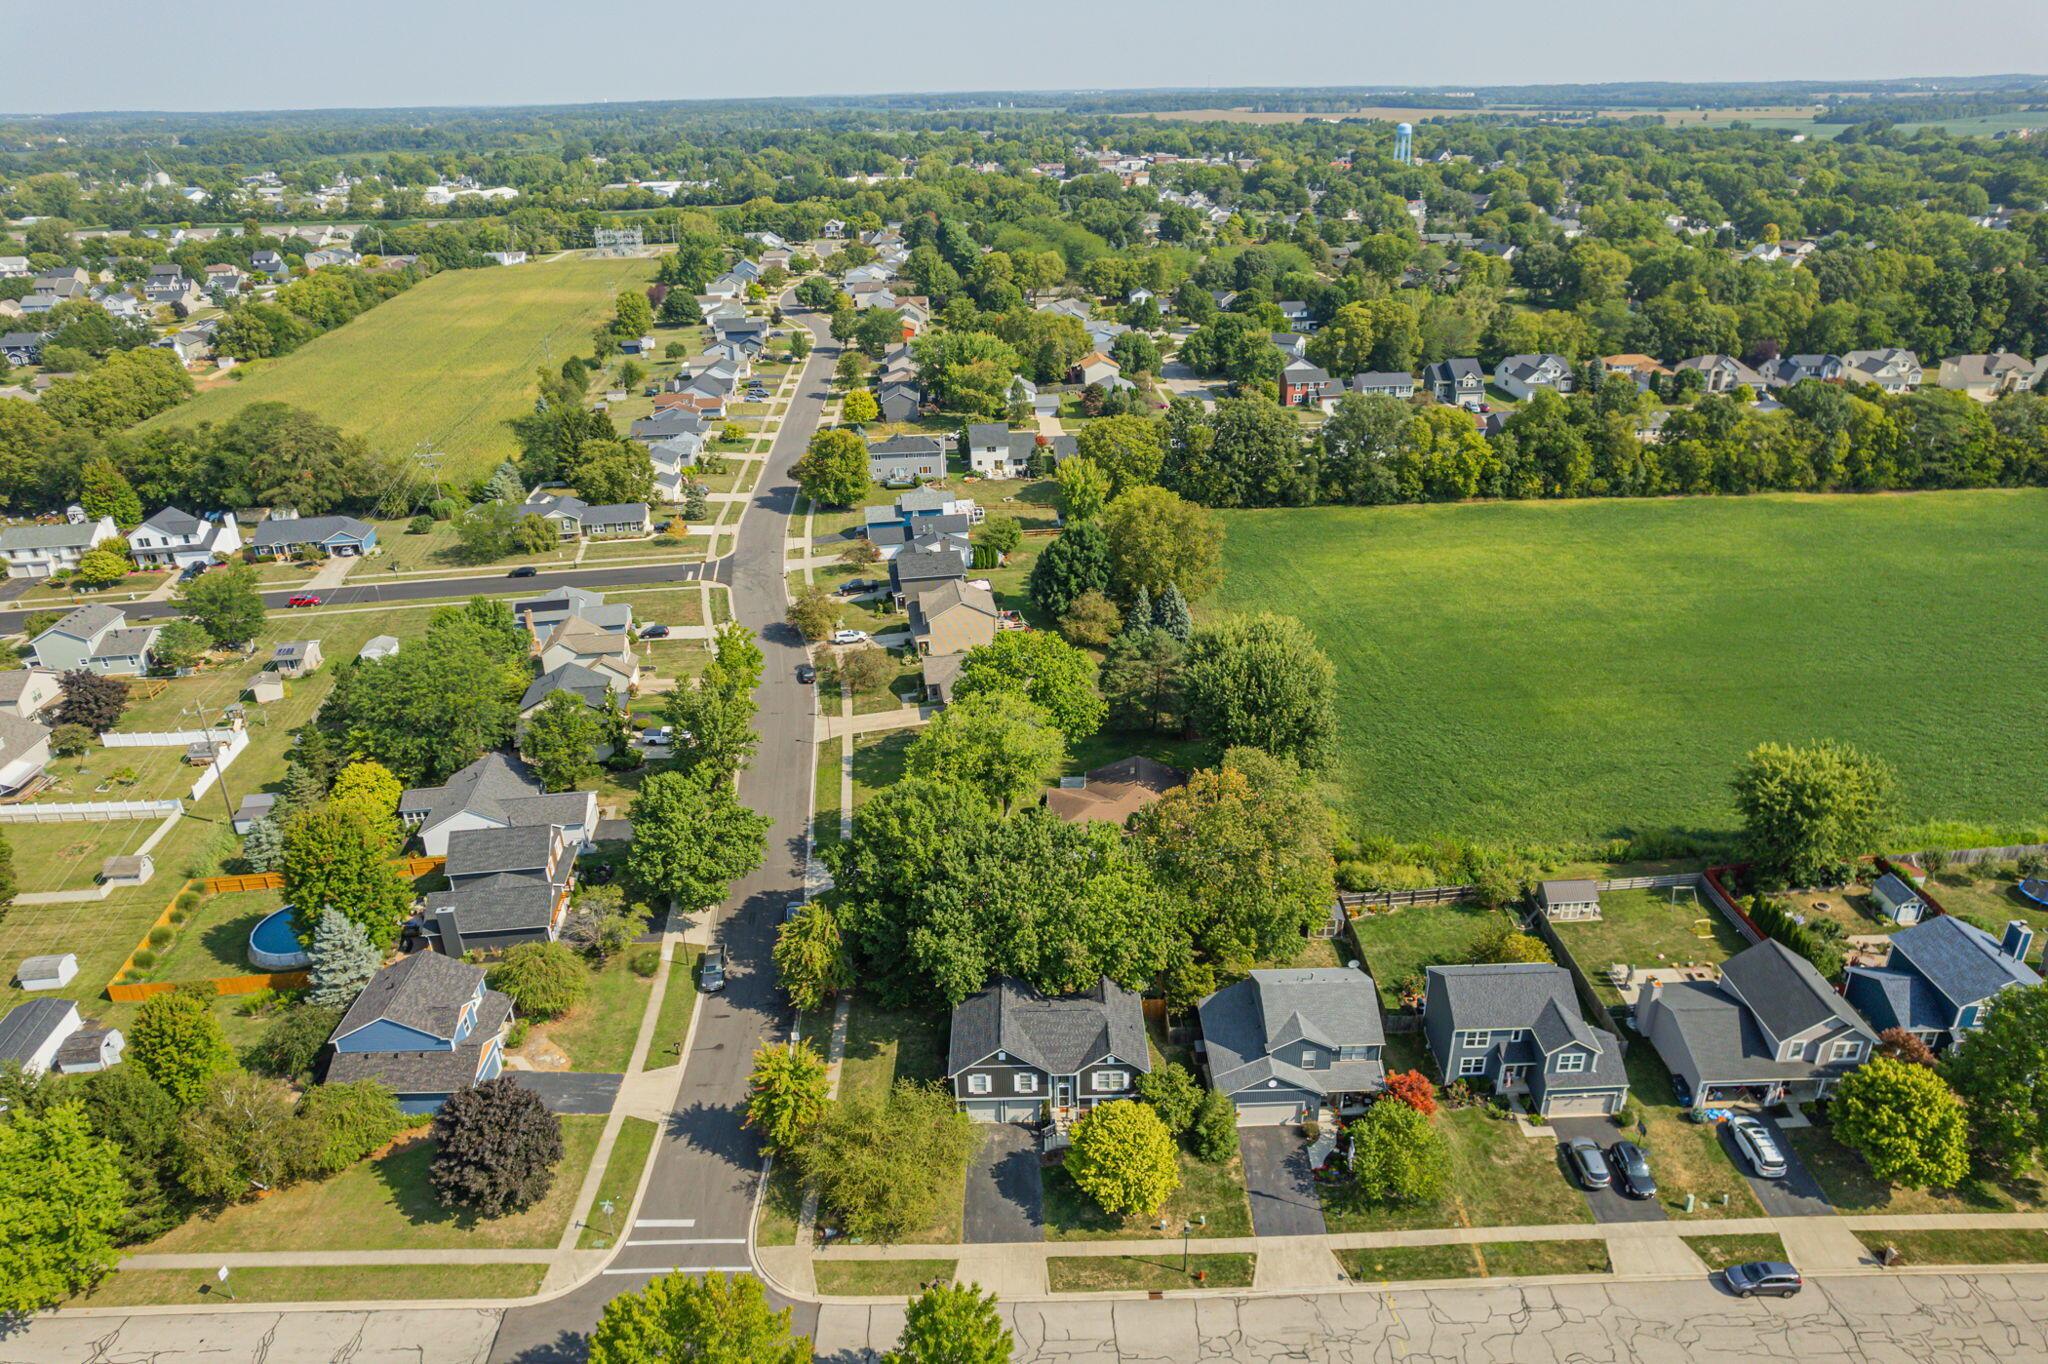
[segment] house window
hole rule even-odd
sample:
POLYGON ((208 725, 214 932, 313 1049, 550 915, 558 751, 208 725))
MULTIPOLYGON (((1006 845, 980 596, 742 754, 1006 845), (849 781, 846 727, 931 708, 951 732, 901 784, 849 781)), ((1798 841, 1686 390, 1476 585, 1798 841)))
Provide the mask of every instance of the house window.
POLYGON ((968 1076, 968 1092, 972 1095, 985 1095, 991 1092, 992 1084, 991 1077, 985 1074, 978 1073, 968 1076))
POLYGON ((1018 1072, 1015 1076, 1014 1082, 1015 1092, 1022 1094, 1037 1093, 1039 1077, 1036 1073, 1028 1072, 1018 1072))
POLYGON ((1828 1060, 1833 1061, 1845 1061, 1858 1059, 1861 1052, 1861 1044, 1851 1040, 1835 1041, 1830 1048, 1828 1060))
POLYGON ((1781 1059, 1789 1062, 1804 1059, 1804 1043, 1799 1041, 1785 1043, 1781 1050, 1781 1059))
POLYGON ((1371 1059, 1371 1048, 1364 1046, 1345 1046, 1338 1049, 1336 1058, 1340 1061, 1355 1061, 1371 1059))
POLYGON ((1322 1064, 1321 1055, 1318 1050, 1312 1047, 1304 1047, 1301 1056, 1301 1065, 1303 1069, 1312 1069, 1319 1068, 1322 1064))
POLYGON ((1461 1059, 1458 1070, 1459 1076, 1476 1076, 1485 1074, 1486 1060, 1483 1056, 1472 1056, 1461 1059))
POLYGON ((1559 1073, 1580 1073, 1585 1070, 1588 1057, 1584 1052, 1572 1051, 1559 1054, 1556 1058, 1555 1070, 1559 1073))
POLYGON ((1128 1087, 1129 1080, 1127 1072, 1120 1070, 1101 1070, 1092 1074, 1090 1086, 1094 1092, 1118 1092, 1128 1087))
POLYGON ((1462 1048, 1476 1048, 1485 1047, 1491 1041, 1491 1032, 1487 1030, 1469 1030, 1458 1033, 1457 1045, 1462 1048))

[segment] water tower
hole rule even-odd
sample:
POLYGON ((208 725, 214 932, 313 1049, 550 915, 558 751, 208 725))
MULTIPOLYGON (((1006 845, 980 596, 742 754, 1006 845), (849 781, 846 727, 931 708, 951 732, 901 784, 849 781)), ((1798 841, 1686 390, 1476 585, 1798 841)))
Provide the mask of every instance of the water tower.
POLYGON ((1394 159, 1400 164, 1412 164, 1413 158, 1412 140, 1413 130, 1411 124, 1405 122, 1397 123, 1395 134, 1394 159))

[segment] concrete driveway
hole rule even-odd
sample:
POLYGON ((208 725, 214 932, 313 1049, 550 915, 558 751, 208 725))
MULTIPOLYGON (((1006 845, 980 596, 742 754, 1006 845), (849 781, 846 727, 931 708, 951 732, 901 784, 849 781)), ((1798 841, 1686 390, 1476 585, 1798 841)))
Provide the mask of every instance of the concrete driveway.
POLYGON ((1296 1127, 1240 1127, 1239 1139, 1256 1236, 1296 1236, 1325 1234, 1326 1228, 1308 1159, 1307 1146, 1296 1127))
POLYGON ((1043 1240, 1043 1191, 1037 1139, 1031 1129, 1011 1123, 980 1124, 984 1137, 980 1149, 971 1160, 966 1183, 963 1237, 970 1244, 1038 1242, 1043 1240))
POLYGON ((1754 1114, 1771 1133, 1786 1161, 1786 1173, 1774 1179, 1756 1175, 1748 1159, 1737 1146, 1725 1122, 1718 1125, 1717 1137, 1724 1152, 1746 1179, 1766 1214, 1787 1217, 1827 1216, 1836 1213, 1817 1181, 1805 1166, 1777 1123, 1768 1115, 1754 1114))
MULTIPOLYGON (((1584 1189, 1564 1149, 1564 1144, 1578 1137, 1590 1138, 1606 1152, 1615 1141, 1624 1139, 1625 1134, 1606 1118, 1552 1118, 1547 1121, 1557 1135, 1557 1159, 1565 1177, 1584 1196, 1596 1223, 1654 1222, 1668 1220, 1663 1208, 1656 1199, 1639 1200, 1627 1197, 1611 1186, 1605 1189, 1584 1189)), ((1651 1163, 1652 1174, 1656 1173, 1654 1157, 1651 1163)))
POLYGON ((537 1093, 551 1112, 564 1115, 604 1115, 610 1113, 624 1078, 621 1074, 508 1070, 503 1073, 520 1085, 537 1093))

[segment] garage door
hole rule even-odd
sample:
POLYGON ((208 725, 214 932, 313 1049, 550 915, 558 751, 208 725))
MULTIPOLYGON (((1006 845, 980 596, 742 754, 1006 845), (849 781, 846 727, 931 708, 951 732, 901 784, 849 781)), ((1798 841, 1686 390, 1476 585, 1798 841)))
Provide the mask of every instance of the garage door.
POLYGON ((980 1122, 1027 1122, 1035 1120, 1039 1116, 1040 1106, 1036 1101, 1017 1101, 991 1100, 967 1102, 964 1106, 964 1110, 972 1120, 980 1122))
POLYGON ((1292 1122, 1298 1117, 1299 1109, 1297 1104, 1291 1102, 1283 1104, 1240 1104, 1237 1111, 1237 1126, 1244 1127, 1277 1126, 1292 1122))
POLYGON ((1548 1116, 1559 1117, 1606 1115, 1611 1111, 1612 1095, 1604 1093, 1587 1093, 1583 1094, 1557 1094, 1550 1096, 1546 1110, 1548 1116))

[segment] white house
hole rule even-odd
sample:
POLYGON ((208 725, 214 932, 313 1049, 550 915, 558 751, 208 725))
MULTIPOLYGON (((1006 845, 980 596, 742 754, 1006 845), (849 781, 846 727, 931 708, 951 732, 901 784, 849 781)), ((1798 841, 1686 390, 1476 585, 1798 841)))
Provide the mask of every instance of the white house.
POLYGON ((1528 401, 1538 390, 1549 389, 1561 394, 1569 394, 1573 388, 1573 375, 1570 363, 1564 356, 1553 354, 1506 356, 1496 367, 1494 383, 1518 401, 1528 401))
POLYGON ((104 541, 119 538, 118 529, 110 516, 71 522, 16 525, 0 531, 0 559, 5 561, 7 576, 41 578, 62 570, 75 569, 85 552, 104 541))
POLYGON ((240 551, 243 542, 234 512, 220 512, 209 518, 198 517, 174 507, 165 507, 126 535, 132 555, 139 565, 182 569, 195 564, 207 565, 240 551))

